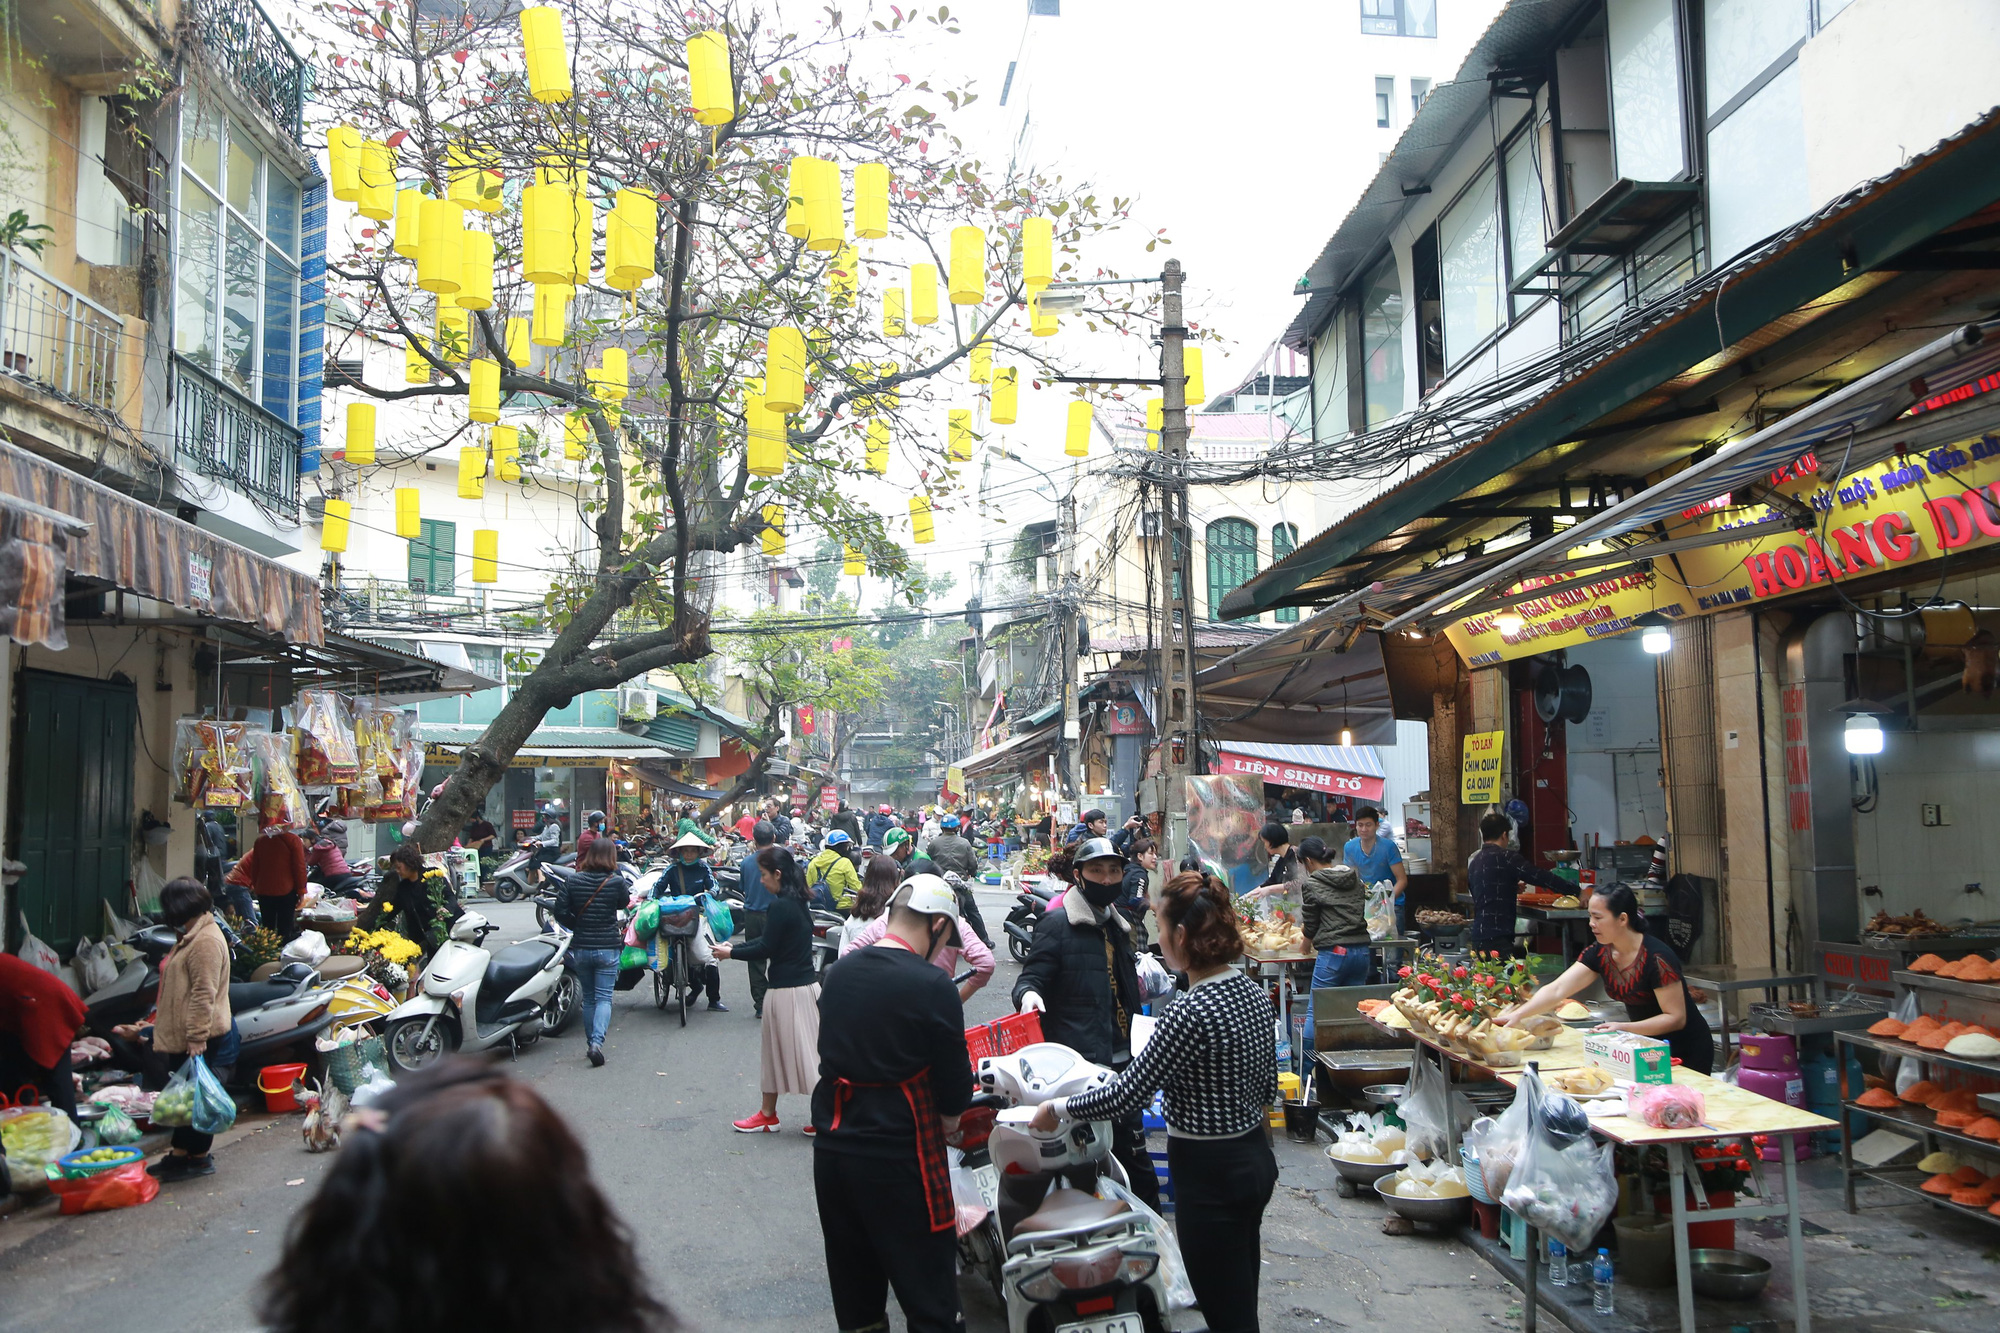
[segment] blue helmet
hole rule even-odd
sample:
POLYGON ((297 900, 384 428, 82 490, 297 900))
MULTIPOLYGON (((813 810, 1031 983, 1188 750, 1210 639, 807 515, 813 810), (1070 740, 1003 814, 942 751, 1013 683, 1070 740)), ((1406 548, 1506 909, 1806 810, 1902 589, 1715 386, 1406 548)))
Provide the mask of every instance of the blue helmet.
POLYGON ((954 815, 946 815, 941 822, 941 827, 948 830, 959 828, 961 822, 958 816, 954 815))
POLYGON ((835 829, 826 834, 824 844, 830 847, 846 846, 851 840, 848 834, 842 830, 835 829))

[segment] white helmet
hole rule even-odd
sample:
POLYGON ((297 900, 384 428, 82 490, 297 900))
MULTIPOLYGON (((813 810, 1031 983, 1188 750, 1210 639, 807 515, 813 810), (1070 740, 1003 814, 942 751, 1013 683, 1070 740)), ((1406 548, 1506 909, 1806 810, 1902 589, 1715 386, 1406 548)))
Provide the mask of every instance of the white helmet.
POLYGON ((890 904, 928 915, 947 917, 950 928, 945 944, 952 947, 960 947, 958 900, 955 891, 943 877, 935 874, 925 873, 912 876, 901 884, 892 899, 890 904))

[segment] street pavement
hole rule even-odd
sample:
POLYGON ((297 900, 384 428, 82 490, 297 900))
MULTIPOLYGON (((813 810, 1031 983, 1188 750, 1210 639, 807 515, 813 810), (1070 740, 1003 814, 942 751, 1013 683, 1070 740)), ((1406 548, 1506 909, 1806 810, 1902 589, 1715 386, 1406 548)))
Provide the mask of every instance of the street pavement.
MULTIPOLYGON (((509 1067, 567 1117, 588 1150, 596 1179, 631 1230, 656 1289, 689 1328, 764 1333, 833 1327, 812 1186, 806 1098, 781 1099, 782 1134, 749 1136, 732 1133, 728 1122, 758 1105, 758 1033, 742 963, 722 964, 724 1013, 695 1010, 682 1030, 676 1011, 656 1011, 649 986, 616 997, 604 1069, 587 1067, 580 1027, 564 1038, 539 1042, 509 1067)), ((253 1330, 255 1288, 278 1260, 287 1223, 319 1183, 334 1157, 304 1152, 293 1116, 250 1118, 217 1146, 215 1176, 165 1187, 154 1202, 139 1208, 62 1219, 46 1205, 0 1220, 0 1330, 146 1328, 148 1332, 253 1330)), ((1280 1187, 1267 1216, 1263 1327, 1277 1330, 1407 1326, 1464 1329, 1518 1326, 1518 1294, 1453 1238, 1383 1238, 1378 1203, 1335 1199, 1330 1165, 1313 1149, 1282 1142, 1280 1187)), ((1005 1015, 1015 967, 1002 951, 997 977, 968 1005, 968 1022, 1005 1015)), ((1005 1330, 1004 1314, 982 1286, 964 1282, 969 1327, 979 1333, 1005 1330)), ((532 912, 524 905, 479 904, 509 939, 533 934, 532 912)), ((998 933, 1010 899, 991 890, 980 895, 989 930, 998 933)), ((1176 1325, 1199 1328, 1199 1316, 1183 1313, 1176 1325)))

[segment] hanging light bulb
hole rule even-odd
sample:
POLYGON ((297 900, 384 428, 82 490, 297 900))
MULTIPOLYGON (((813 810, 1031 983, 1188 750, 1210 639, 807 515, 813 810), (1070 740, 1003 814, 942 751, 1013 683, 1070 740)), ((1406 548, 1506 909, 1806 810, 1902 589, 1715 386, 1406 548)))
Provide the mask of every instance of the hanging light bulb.
POLYGON ((351 511, 351 503, 345 500, 330 498, 325 500, 322 522, 321 546, 323 551, 335 554, 344 553, 348 548, 351 511))
POLYGON ((1088 456, 1094 413, 1093 405, 1087 400, 1077 398, 1069 405, 1067 418, 1065 440, 1065 452, 1067 456, 1081 458, 1088 456))
POLYGON ((1497 613, 1494 618, 1495 627, 1505 636, 1517 635, 1525 624, 1525 619, 1519 612, 1510 608, 1497 613))
POLYGON ((1339 733, 1339 745, 1344 748, 1352 747, 1353 743, 1352 730, 1344 723, 1339 733))
POLYGON ((1846 722, 1843 736, 1845 748, 1848 753, 1858 755, 1880 755, 1884 749, 1884 734, 1878 717, 1867 712, 1850 715, 1846 722))
POLYGON ((735 117, 734 90, 727 37, 723 32, 711 30, 690 35, 686 43, 686 58, 690 82, 690 96, 695 122, 714 127, 726 124, 735 117))
POLYGON ((853 201, 854 231, 857 239, 881 239, 887 236, 890 176, 889 168, 883 163, 862 163, 855 167, 853 173, 853 201))
POLYGON ((952 304, 980 305, 985 296, 985 237, 980 227, 965 225, 953 229, 950 240, 949 297, 952 304))
POLYGON ((344 456, 347 463, 354 466, 373 464, 376 460, 375 440, 376 420, 376 406, 372 403, 357 402, 347 405, 344 441, 344 456))
POLYGON ((1007 425, 1016 423, 1018 404, 1017 381, 1017 368, 1009 366, 1003 366, 992 369, 992 384, 989 420, 995 425, 1007 425))
POLYGON ((1652 655, 1663 655, 1672 649, 1671 621, 1656 611, 1646 613, 1635 619, 1634 624, 1641 629, 1641 645, 1644 651, 1652 655))
POLYGON ((472 582, 479 584, 497 583, 498 547, 499 534, 497 530, 479 529, 473 533, 472 582))
POLYGON ((520 21, 531 96, 538 102, 547 104, 568 101, 572 94, 572 83, 561 15, 554 7, 543 5, 521 9, 520 21))

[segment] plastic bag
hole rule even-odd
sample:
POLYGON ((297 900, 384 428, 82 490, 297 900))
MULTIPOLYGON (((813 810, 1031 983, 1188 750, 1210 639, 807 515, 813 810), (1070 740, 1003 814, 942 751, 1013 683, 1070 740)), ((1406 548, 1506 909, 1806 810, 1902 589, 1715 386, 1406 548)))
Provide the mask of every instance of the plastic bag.
POLYGON ((648 952, 643 946, 626 945, 621 951, 619 966, 621 970, 647 967, 649 960, 648 952))
POLYGON ((184 718, 175 722, 172 764, 177 786, 175 796, 182 803, 199 808, 236 809, 250 802, 252 789, 252 765, 248 739, 253 729, 248 723, 184 718))
POLYGON ((150 1118, 154 1126, 191 1127, 200 1133, 214 1135, 227 1131, 236 1119, 236 1106, 201 1056, 191 1056, 181 1065, 155 1100, 150 1118))
POLYGON ((1651 1126, 1666 1129, 1690 1129, 1699 1127, 1705 1118, 1705 1102, 1701 1094, 1690 1086, 1670 1084, 1635 1089, 1629 1100, 1628 1114, 1651 1126))
POLYGON ((48 1166, 76 1149, 81 1142, 81 1133, 64 1112, 45 1106, 25 1106, 0 1110, 0 1152, 14 1168, 48 1166))
POLYGON ((1918 999, 1918 991, 1910 988, 1892 1010, 1892 1016, 1906 1025, 1916 1022, 1921 1015, 1921 1011, 1918 999))
POLYGON ((1530 1066, 1519 1082, 1515 1099, 1497 1118, 1485 1122, 1484 1128, 1478 1123, 1468 1130, 1467 1139, 1475 1144, 1487 1193, 1497 1200, 1509 1184, 1512 1171, 1526 1145, 1530 1116, 1546 1092, 1537 1072, 1530 1066))
POLYGON ((143 1134, 129 1115, 114 1104, 97 1103, 104 1107, 104 1115, 99 1119, 96 1129, 98 1141, 105 1146, 122 1146, 137 1143, 143 1134))
POLYGON ((1396 933, 1396 915, 1394 905, 1394 884, 1388 880, 1367 888, 1365 902, 1365 917, 1371 940, 1380 940, 1393 937, 1396 933))
POLYGON ((358 773, 358 759, 352 721, 352 705, 346 697, 335 691, 324 689, 306 689, 299 692, 295 724, 299 738, 298 779, 305 786, 344 786, 354 783, 358 773))
POLYGON ((1903 1059, 1895 1076, 1894 1091, 1899 1098, 1918 1083, 1925 1079, 1925 1065, 1922 1060, 1911 1057, 1903 1059))
POLYGON ((360 1071, 361 1079, 351 1097, 351 1105, 356 1108, 364 1108, 395 1089, 395 1083, 371 1062, 363 1064, 360 1071))
POLYGON ((990 1212, 985 1203, 974 1172, 962 1164, 962 1155, 957 1149, 947 1148, 950 1157, 949 1176, 954 1200, 957 1235, 963 1236, 978 1227, 990 1212))
POLYGON ((21 942, 16 951, 17 955, 24 961, 69 983, 70 979, 60 957, 53 948, 32 933, 25 913, 20 913, 19 917, 23 934, 21 942))
POLYGON ((1173 974, 1167 970, 1155 955, 1143 951, 1137 958, 1137 971, 1142 997, 1149 1001, 1171 993, 1175 988, 1173 974))
POLYGON ((87 936, 79 939, 72 963, 76 977, 79 994, 85 996, 116 981, 119 970, 111 958, 109 943, 104 941, 93 942, 87 936))
POLYGON ((294 772, 291 737, 285 733, 259 732, 249 738, 258 769, 259 817, 261 825, 302 829, 310 826, 310 811, 304 791, 294 772))
POLYGON ((143 1162, 135 1162, 79 1179, 59 1179, 48 1181, 49 1188, 61 1201, 60 1212, 65 1215, 111 1210, 143 1204, 158 1196, 160 1181, 148 1173, 143 1162))
POLYGON ((657 933, 659 916, 659 904, 657 900, 647 899, 640 903, 633 916, 630 928, 640 941, 650 940, 657 933))
POLYGON ((1440 1156, 1448 1150, 1448 1087, 1442 1070, 1429 1060, 1420 1058, 1414 1063, 1411 1077, 1397 1103, 1397 1110, 1406 1127, 1406 1148, 1413 1158, 1427 1160, 1440 1156))
POLYGON ((733 916, 727 903, 715 895, 707 895, 702 900, 703 911, 713 937, 713 942, 724 942, 730 938, 734 930, 733 916))
POLYGON ((1099 1198, 1114 1198, 1147 1219, 1158 1246, 1159 1258, 1159 1272, 1171 1308, 1190 1309, 1195 1305, 1194 1293, 1186 1274, 1184 1261, 1175 1234, 1160 1215, 1119 1182, 1108 1177, 1099 1177, 1099 1198))
POLYGON ((1500 1199, 1503 1205, 1574 1252, 1585 1252, 1617 1204, 1618 1188, 1613 1169, 1611 1145, 1596 1143, 1587 1131, 1575 1133, 1567 1109, 1576 1105, 1567 1097, 1546 1094, 1530 1107, 1528 1137, 1500 1199))
POLYGON ((331 952, 323 934, 315 930, 305 930, 282 947, 280 958, 286 962, 303 962, 316 968, 329 957, 331 952))

